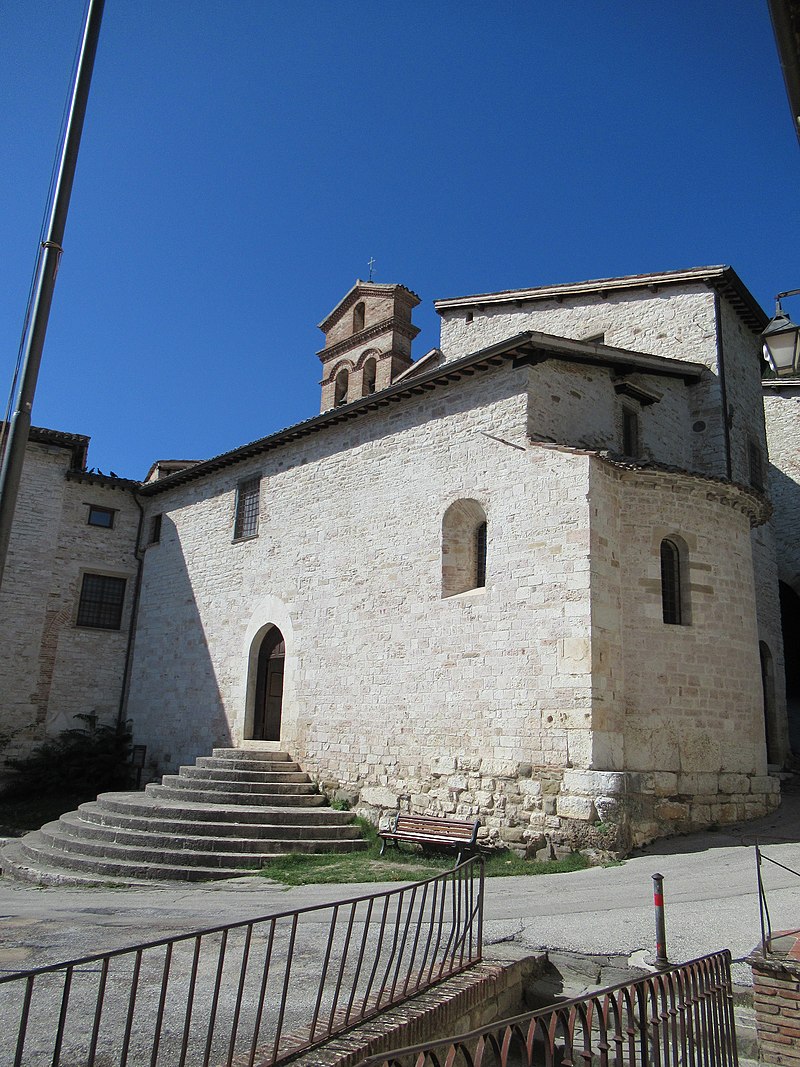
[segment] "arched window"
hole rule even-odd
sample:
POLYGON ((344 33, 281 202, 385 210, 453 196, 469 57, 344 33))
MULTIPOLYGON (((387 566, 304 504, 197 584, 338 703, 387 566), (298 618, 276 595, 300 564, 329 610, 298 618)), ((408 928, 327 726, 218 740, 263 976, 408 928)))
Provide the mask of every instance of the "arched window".
POLYGON ((485 587, 486 583, 487 534, 487 523, 484 521, 477 526, 475 534, 475 587, 480 588, 485 587))
POLYGON ((681 557, 680 549, 674 540, 666 539, 661 541, 660 551, 662 610, 663 623, 680 625, 685 622, 682 592, 681 557))
POLYGON ((349 379, 348 370, 343 368, 337 373, 335 381, 335 387, 334 406, 340 406, 347 403, 347 399, 349 379))
POLYGON ((480 503, 471 499, 463 499, 450 504, 442 519, 442 597, 448 597, 471 590, 485 587, 487 571, 487 526, 486 515, 480 503))
POLYGON ((376 368, 377 366, 375 358, 368 358, 364 364, 363 371, 363 378, 362 395, 366 396, 375 392, 376 388, 376 368))
POLYGON ((365 305, 363 301, 361 301, 354 306, 353 313, 353 332, 356 333, 364 329, 365 325, 365 305))

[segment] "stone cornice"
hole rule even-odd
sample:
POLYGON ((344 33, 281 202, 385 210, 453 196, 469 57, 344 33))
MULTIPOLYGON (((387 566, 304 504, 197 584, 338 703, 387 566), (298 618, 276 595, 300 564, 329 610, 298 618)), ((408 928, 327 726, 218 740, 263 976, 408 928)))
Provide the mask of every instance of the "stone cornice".
POLYGON ((690 491, 703 493, 706 499, 719 503, 741 513, 749 519, 751 527, 760 526, 769 520, 773 511, 772 503, 766 496, 751 487, 735 482, 729 482, 717 476, 694 472, 676 466, 654 463, 638 463, 608 454, 594 453, 599 460, 624 474, 631 473, 653 479, 669 478, 673 480, 680 479, 690 491))
POLYGON ((418 334, 420 329, 409 322, 403 322, 394 315, 360 331, 328 347, 323 348, 316 353, 323 363, 345 352, 369 342, 384 333, 389 332, 395 332, 407 337, 412 341, 418 334))
POLYGON ((546 300, 561 301, 568 298, 589 295, 604 298, 613 293, 626 290, 649 290, 656 293, 659 289, 698 283, 718 291, 730 302, 750 328, 759 333, 768 324, 766 314, 733 269, 728 264, 689 269, 600 279, 560 285, 501 291, 433 301, 434 307, 441 316, 450 311, 510 305, 520 307, 525 304, 546 300))
POLYGON ((417 306, 420 302, 420 297, 414 292, 399 284, 385 284, 361 281, 359 278, 351 289, 323 320, 318 326, 325 332, 333 320, 340 317, 357 302, 359 297, 373 295, 394 296, 396 301, 404 304, 411 309, 417 306))
POLYGON ((609 451, 577 447, 546 441, 530 439, 530 446, 571 455, 589 457, 612 469, 621 479, 628 475, 637 475, 653 479, 681 479, 689 490, 702 492, 707 499, 716 501, 739 511, 748 517, 752 527, 761 525, 769 520, 773 511, 772 503, 766 495, 742 483, 730 482, 721 477, 700 472, 691 471, 681 467, 649 461, 637 461, 626 458, 609 451))

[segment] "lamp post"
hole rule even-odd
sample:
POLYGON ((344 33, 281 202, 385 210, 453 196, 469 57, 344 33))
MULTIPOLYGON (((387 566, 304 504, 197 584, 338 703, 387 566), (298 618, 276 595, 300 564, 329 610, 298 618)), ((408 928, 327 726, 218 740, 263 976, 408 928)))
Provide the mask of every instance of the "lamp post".
POLYGON ((791 321, 782 308, 781 299, 800 294, 800 288, 777 294, 775 314, 762 333, 764 357, 778 377, 800 377, 800 326, 791 321))

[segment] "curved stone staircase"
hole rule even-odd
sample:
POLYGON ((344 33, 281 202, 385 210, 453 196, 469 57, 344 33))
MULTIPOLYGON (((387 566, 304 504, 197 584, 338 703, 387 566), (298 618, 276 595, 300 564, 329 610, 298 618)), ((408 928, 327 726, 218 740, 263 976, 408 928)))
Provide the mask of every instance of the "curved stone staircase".
POLYGON ((214 749, 211 757, 200 757, 194 766, 181 767, 177 775, 165 775, 160 784, 148 784, 143 792, 107 793, 1 849, 0 864, 4 873, 43 885, 111 881, 179 880, 192 881, 237 877, 257 869, 279 854, 293 852, 319 853, 360 849, 367 846, 350 813, 332 810, 299 766, 286 753, 249 749, 214 749))

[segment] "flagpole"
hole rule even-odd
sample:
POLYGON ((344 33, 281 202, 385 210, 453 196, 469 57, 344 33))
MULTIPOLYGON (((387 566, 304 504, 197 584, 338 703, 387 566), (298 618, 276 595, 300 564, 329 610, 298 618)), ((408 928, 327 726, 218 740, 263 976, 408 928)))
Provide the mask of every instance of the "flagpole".
POLYGON ((62 244, 102 18, 104 0, 89 0, 66 126, 66 130, 54 188, 53 202, 46 235, 41 245, 33 296, 30 324, 25 341, 22 363, 21 379, 0 472, 0 587, 2 583, 25 452, 31 423, 31 414, 57 272, 63 248, 62 244))

